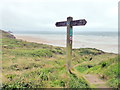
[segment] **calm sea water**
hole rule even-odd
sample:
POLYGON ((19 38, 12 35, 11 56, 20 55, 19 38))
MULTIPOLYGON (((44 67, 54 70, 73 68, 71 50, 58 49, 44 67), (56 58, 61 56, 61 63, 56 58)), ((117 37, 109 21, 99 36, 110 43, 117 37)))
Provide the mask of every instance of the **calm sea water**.
MULTIPOLYGON (((86 31, 81 32, 83 31, 80 32, 76 31, 77 32, 73 31, 73 34, 76 35, 81 35, 90 36, 88 35, 95 36, 107 36, 114 37, 118 37, 118 32, 113 32, 111 31, 107 32, 93 31, 89 31, 88 32, 86 31)), ((39 35, 43 34, 41 35, 66 35, 66 32, 61 32, 63 31, 59 32, 61 31, 56 32, 58 31, 28 31, 30 32, 26 31, 20 31, 22 32, 18 31, 20 32, 14 32, 14 34, 22 34, 20 35, 24 34, 28 34, 29 35, 30 34, 39 35)))
MULTIPOLYGON (((92 32, 73 32, 73 48, 95 48, 108 52, 118 53, 118 33, 116 32, 96 32, 90 31, 92 32)), ((49 32, 42 31, 38 31, 40 32, 21 32, 13 33, 13 34, 21 36, 25 36, 34 37, 33 41, 37 39, 37 41, 44 41, 41 43, 48 44, 56 46, 60 46, 65 47, 66 45, 66 32, 53 32, 47 31, 49 32)))

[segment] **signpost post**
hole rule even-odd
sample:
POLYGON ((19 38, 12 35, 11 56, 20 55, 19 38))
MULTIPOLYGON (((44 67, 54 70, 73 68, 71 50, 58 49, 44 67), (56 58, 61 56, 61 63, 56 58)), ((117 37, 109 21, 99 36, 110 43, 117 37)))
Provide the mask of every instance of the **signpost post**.
POLYGON ((74 21, 72 17, 67 17, 67 21, 58 22, 57 21, 55 25, 58 27, 62 27, 67 26, 67 40, 66 51, 67 57, 66 61, 67 65, 66 63, 67 67, 67 71, 70 73, 71 73, 71 69, 70 71, 71 67, 72 55, 72 42, 73 30, 73 26, 84 26, 87 22, 85 19, 75 20, 74 21))

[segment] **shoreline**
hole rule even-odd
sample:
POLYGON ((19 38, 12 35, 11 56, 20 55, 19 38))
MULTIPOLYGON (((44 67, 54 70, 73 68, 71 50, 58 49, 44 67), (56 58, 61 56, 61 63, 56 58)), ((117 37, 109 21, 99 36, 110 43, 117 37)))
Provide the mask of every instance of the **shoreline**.
MULTIPOLYGON (((95 48, 101 50, 105 52, 111 53, 118 54, 118 50, 117 47, 118 49, 117 45, 111 44, 107 43, 109 44, 94 43, 96 42, 93 40, 94 42, 93 43, 89 43, 89 40, 88 42, 84 42, 86 41, 81 39, 81 41, 80 42, 75 40, 74 39, 73 45, 73 49, 82 48, 95 48)), ((43 44, 52 45, 53 46, 66 47, 66 41, 65 36, 63 40, 63 37, 61 40, 58 36, 58 40, 55 39, 51 40, 44 37, 38 36, 40 37, 35 36, 23 35, 14 35, 16 38, 17 39, 26 41, 31 42, 43 44)))

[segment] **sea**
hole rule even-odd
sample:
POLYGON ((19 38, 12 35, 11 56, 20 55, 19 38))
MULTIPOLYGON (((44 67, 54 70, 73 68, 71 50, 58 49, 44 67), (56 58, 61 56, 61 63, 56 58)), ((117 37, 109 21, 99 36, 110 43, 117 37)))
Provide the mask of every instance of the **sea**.
MULTIPOLYGON (((81 32, 77 31, 74 31, 73 34, 73 48, 94 48, 102 50, 106 52, 114 53, 118 53, 118 32, 116 31, 79 31, 81 32)), ((66 34, 67 34, 66 31, 28 31, 30 32, 26 31, 22 31, 20 32, 16 32, 12 33, 16 36, 23 37, 23 36, 25 37, 26 36, 31 37, 32 41, 32 42, 36 42, 35 38, 36 40, 37 38, 37 42, 42 41, 43 44, 47 44, 55 46, 66 47, 66 37, 67 39, 66 34)))

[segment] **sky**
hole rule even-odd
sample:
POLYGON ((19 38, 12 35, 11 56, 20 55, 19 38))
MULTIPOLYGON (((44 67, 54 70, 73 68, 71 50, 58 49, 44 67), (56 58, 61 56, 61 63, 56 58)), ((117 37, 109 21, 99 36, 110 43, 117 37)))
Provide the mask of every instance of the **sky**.
POLYGON ((72 16, 74 20, 82 19, 86 19, 87 20, 87 24, 84 26, 80 26, 74 27, 74 29, 79 30, 93 31, 95 30, 99 31, 103 30, 112 31, 118 30, 118 1, 120 0, 0 0, 0 29, 14 31, 14 32, 21 31, 43 31, 41 30, 47 31, 66 30, 66 28, 64 27, 59 27, 59 28, 55 26, 55 23, 61 21, 66 21, 67 17, 72 16))

